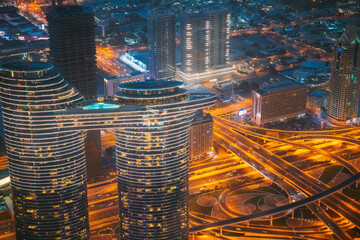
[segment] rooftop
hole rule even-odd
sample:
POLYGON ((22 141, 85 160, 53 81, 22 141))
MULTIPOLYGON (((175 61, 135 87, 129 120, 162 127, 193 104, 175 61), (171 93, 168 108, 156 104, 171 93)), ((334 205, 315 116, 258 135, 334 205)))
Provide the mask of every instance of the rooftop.
POLYGON ((15 63, 8 63, 0 65, 0 69, 11 71, 16 71, 31 72, 35 72, 48 70, 52 68, 54 66, 50 63, 46 62, 17 62, 15 63))
POLYGON ((50 16, 57 17, 70 16, 75 15, 92 13, 92 11, 90 8, 80 5, 72 5, 68 4, 70 5, 59 5, 51 9, 48 14, 50 16))
POLYGON ((203 111, 197 111, 192 122, 192 125, 203 124, 201 123, 212 122, 213 120, 213 119, 210 113, 203 113, 203 111))
POLYGON ((321 98, 329 94, 329 92, 325 90, 320 90, 316 91, 308 93, 308 97, 309 96, 317 98, 321 98))
POLYGON ((347 45, 351 45, 357 42, 360 42, 360 27, 355 25, 348 26, 346 30, 341 36, 339 40, 339 43, 346 46, 347 45))
POLYGON ((160 18, 175 17, 175 13, 172 11, 164 9, 159 10, 155 11, 149 13, 148 17, 151 18, 160 18))
POLYGON ((179 81, 172 80, 166 81, 168 80, 157 80, 159 81, 153 80, 148 80, 144 82, 133 82, 120 84, 119 87, 120 89, 129 90, 149 90, 166 89, 180 87, 183 83, 179 81))
POLYGON ((302 85, 292 80, 288 79, 288 80, 279 81, 279 80, 276 81, 272 80, 271 82, 267 82, 263 84, 260 88, 261 89, 255 90, 255 91, 261 94, 268 94, 272 92, 278 91, 291 88, 298 87, 302 86, 302 85))
POLYGON ((301 65, 304 68, 313 68, 311 69, 323 68, 327 66, 329 66, 329 62, 325 61, 304 61, 306 62, 302 62, 301 65))
POLYGON ((110 109, 119 108, 120 106, 116 104, 106 103, 99 103, 97 102, 90 105, 83 107, 84 110, 102 109, 110 109))

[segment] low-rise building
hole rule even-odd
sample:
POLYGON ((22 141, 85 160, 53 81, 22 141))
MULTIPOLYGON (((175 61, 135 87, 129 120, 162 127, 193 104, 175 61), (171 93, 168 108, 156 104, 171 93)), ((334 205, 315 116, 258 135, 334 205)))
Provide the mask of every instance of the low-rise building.
POLYGON ((307 100, 307 109, 308 109, 315 113, 320 113, 322 108, 328 109, 329 99, 329 92, 325 90, 317 90, 319 91, 315 91, 308 93, 307 100))
POLYGON ((253 90, 252 95, 252 120, 255 124, 260 125, 270 122, 292 117, 305 113, 306 109, 307 87, 289 79, 282 81, 276 80, 272 80, 264 84, 257 90, 253 90))
POLYGON ((205 155, 207 153, 211 152, 213 148, 213 120, 212 116, 208 113, 204 115, 203 111, 198 111, 193 120, 192 125, 190 129, 190 157, 193 158, 205 155))
POLYGON ((329 62, 325 61, 307 61, 301 63, 301 68, 294 71, 294 78, 297 80, 301 81, 305 81, 309 76, 318 77, 323 77, 328 76, 330 75, 331 65, 329 62))
POLYGON ((130 73, 116 76, 105 78, 104 77, 105 85, 105 90, 106 96, 114 96, 117 91, 118 93, 118 85, 123 83, 132 82, 140 82, 145 81, 145 74, 140 72, 132 72, 134 73, 130 73))

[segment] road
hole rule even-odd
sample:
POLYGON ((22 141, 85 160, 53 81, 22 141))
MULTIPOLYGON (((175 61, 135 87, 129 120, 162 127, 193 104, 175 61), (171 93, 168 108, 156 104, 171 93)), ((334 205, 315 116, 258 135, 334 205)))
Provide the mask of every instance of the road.
MULTIPOLYGON (((259 158, 267 159, 262 162, 262 167, 257 168, 264 172, 262 169, 273 169, 279 177, 281 176, 307 195, 316 194, 325 190, 325 188, 319 187, 324 184, 308 175, 280 158, 270 153, 258 146, 259 149, 247 147, 247 151, 252 151, 252 154, 259 158)), ((324 203, 351 221, 356 225, 359 224, 359 218, 354 214, 354 208, 358 210, 358 203, 339 193, 335 193, 334 196, 328 196, 328 198, 323 200, 324 203), (337 206, 333 206, 335 202, 337 206)), ((241 135, 237 136, 236 139, 232 136, 224 133, 219 135, 219 137, 222 141, 227 143, 230 150, 238 150, 239 140, 244 147, 251 146, 255 144, 241 135)), ((331 229, 335 230, 335 233, 343 239, 349 239, 343 231, 335 223, 331 223, 332 219, 326 216, 326 222, 331 229)), ((214 131, 217 131, 218 124, 217 124, 214 131)), ((226 127, 224 127, 223 131, 227 131, 226 127)), ((265 171, 264 176, 268 175, 265 171)), ((253 163, 253 167, 256 168, 256 167, 253 163)))

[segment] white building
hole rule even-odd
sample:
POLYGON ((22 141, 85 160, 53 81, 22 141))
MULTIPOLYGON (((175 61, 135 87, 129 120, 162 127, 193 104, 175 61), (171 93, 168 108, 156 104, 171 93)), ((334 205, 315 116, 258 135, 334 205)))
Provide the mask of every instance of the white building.
POLYGON ((145 74, 140 72, 134 72, 132 73, 131 73, 115 76, 107 78, 104 78, 105 84, 105 90, 106 96, 114 96, 118 91, 118 85, 123 83, 134 82, 140 82, 145 81, 145 74))

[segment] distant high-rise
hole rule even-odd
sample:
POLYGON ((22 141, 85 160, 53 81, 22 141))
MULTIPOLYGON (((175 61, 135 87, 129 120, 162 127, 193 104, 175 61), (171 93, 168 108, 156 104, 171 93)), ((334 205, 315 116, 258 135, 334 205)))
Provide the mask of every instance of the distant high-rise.
POLYGON ((188 11, 182 11, 180 14, 181 36, 181 71, 186 74, 193 74, 205 72, 209 69, 209 61, 210 23, 208 15, 204 12, 194 11, 196 12, 188 11))
POLYGON ((172 79, 175 77, 176 69, 176 57, 175 24, 175 15, 172 11, 160 10, 149 14, 148 25, 149 36, 150 60, 149 64, 151 77, 158 79, 172 79))
POLYGON ((230 15, 227 10, 221 8, 217 9, 197 11, 188 10, 180 12, 181 38, 181 71, 179 74, 180 79, 189 84, 197 83, 201 82, 208 77, 214 78, 218 75, 230 73, 227 67, 229 51, 229 27, 230 15))
POLYGON ((66 80, 80 91, 85 98, 97 96, 96 87, 96 64, 95 57, 96 49, 95 45, 94 20, 94 14, 90 9, 80 5, 58 5, 52 7, 50 11, 47 13, 48 29, 50 37, 50 60, 66 80))
MULTIPOLYGON (((80 91, 85 98, 97 97, 96 76, 96 66, 95 55, 96 51, 94 29, 95 29, 94 14, 90 9, 80 5, 62 5, 61 2, 57 6, 53 2, 53 6, 47 15, 49 35, 50 35, 50 60, 63 77, 67 81, 80 91)), ((86 154, 89 178, 94 177, 102 172, 98 170, 101 166, 101 146, 100 131, 89 131, 86 141, 86 154)))
POLYGON ((225 66, 228 60, 229 52, 229 33, 230 13, 225 9, 220 8, 213 10, 209 11, 210 27, 211 28, 210 35, 210 57, 209 59, 210 63, 210 67, 213 68, 221 67, 225 66))
POLYGON ((331 120, 337 123, 344 123, 357 117, 358 117, 359 98, 360 76, 360 37, 359 30, 355 27, 349 27, 346 31, 340 38, 335 48, 330 82, 330 90, 328 114, 331 120))

